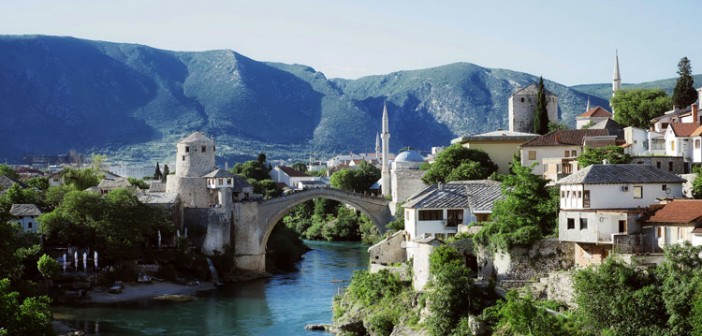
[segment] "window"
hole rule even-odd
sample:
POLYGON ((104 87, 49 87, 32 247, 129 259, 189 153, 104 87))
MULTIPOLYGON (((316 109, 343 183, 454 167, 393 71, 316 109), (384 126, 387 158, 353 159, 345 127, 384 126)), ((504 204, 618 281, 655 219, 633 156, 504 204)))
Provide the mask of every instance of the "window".
POLYGON ((201 150, 203 153, 206 152, 206 146, 201 146, 201 150))
POLYGON ((455 227, 459 224, 463 224, 463 213, 464 213, 463 209, 459 209, 455 210, 448 210, 447 217, 447 221, 446 226, 449 227, 455 227))
POLYGON ((521 100, 522 104, 524 102, 524 98, 522 96, 521 100))
POLYGON ((580 226, 580 230, 583 230, 588 228, 588 219, 586 218, 580 218, 579 220, 580 226))
POLYGON ((675 142, 674 140, 670 142, 670 145, 671 151, 675 151, 675 142))
POLYGON ((33 223, 32 222, 28 222, 28 229, 30 229, 31 230, 33 226, 33 223))
POLYGON ((671 173, 673 170, 673 162, 671 161, 669 162, 668 163, 668 169, 671 173))
POLYGON ((575 221, 574 218, 567 218, 567 229, 574 229, 575 225, 574 226, 575 221))
POLYGON ((227 179, 227 185, 231 185, 232 183, 232 179, 227 179))
POLYGON ((588 190, 584 190, 583 193, 583 207, 586 208, 590 208, 590 191, 588 190))
POLYGON ((656 168, 661 169, 661 162, 659 161, 657 162, 656 163, 656 168))
POLYGON ((658 238, 662 237, 663 232, 662 231, 662 227, 657 227, 657 237, 660 237, 658 238))
POLYGON ((564 154, 564 157, 569 157, 570 155, 570 151, 568 150, 566 150, 564 154))
POLYGON ((619 231, 617 232, 622 233, 626 233, 627 231, 627 221, 625 220, 619 220, 618 225, 619 231))
POLYGON ((663 190, 661 191, 666 191, 667 187, 667 185, 663 184, 661 189, 663 190))
POLYGON ((700 139, 695 139, 694 144, 694 148, 696 149, 700 149, 700 145, 701 141, 700 139))
POLYGON ((565 198, 565 191, 561 191, 561 198, 565 198))
POLYGON ((189 151, 189 146, 185 146, 185 152, 188 153, 189 151))
POLYGON ((582 197, 581 192, 582 191, 577 191, 577 198, 581 198, 582 197))
POLYGON ((528 151, 528 159, 531 160, 536 160, 536 152, 534 151, 528 151))
POLYGON ((663 129, 667 129, 667 128, 669 124, 670 123, 661 123, 661 128, 663 129))
POLYGON ((422 221, 443 220, 443 210, 420 210, 419 213, 419 220, 422 221))
POLYGON ((573 157, 577 157, 577 152, 576 150, 572 150, 571 152, 571 156, 573 157))
POLYGON ((641 186, 634 186, 634 198, 637 199, 641 199, 643 196, 643 187, 641 186))
POLYGON ((182 156, 182 161, 185 161, 185 155, 182 156))
POLYGON ((218 179, 218 184, 221 185, 223 185, 223 179, 221 178, 218 179))

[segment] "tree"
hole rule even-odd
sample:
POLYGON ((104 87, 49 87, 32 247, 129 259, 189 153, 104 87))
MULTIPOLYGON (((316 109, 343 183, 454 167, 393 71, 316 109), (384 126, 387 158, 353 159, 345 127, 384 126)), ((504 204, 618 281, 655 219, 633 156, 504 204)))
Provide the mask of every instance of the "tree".
POLYGON ((679 61, 677 74, 679 75, 673 93, 672 100, 674 105, 683 108, 689 106, 697 100, 698 96, 697 92, 694 87, 694 80, 692 76, 692 69, 688 57, 684 57, 679 61))
POLYGON ((98 185, 101 178, 99 171, 92 168, 77 169, 73 168, 65 168, 61 173, 61 175, 65 184, 71 184, 75 186, 79 190, 84 190, 90 187, 98 185))
POLYGON ((153 177, 154 180, 162 180, 164 175, 161 171, 159 164, 159 162, 157 162, 155 170, 153 177))
POLYGON ((131 185, 140 189, 145 190, 150 188, 149 184, 148 184, 142 179, 140 179, 132 177, 128 177, 128 180, 131 185))
POLYGON ((543 81, 543 77, 540 77, 538 85, 538 89, 536 101, 536 107, 534 111, 534 133, 542 135, 547 134, 549 130, 549 122, 547 106, 547 101, 546 92, 543 81))
POLYGON ((0 335, 24 336, 51 335, 55 334, 52 328, 52 315, 49 306, 49 300, 46 296, 36 297, 28 297, 21 300, 18 292, 10 290, 11 284, 10 280, 5 278, 0 280, 0 335))
POLYGON ((500 319, 498 323, 498 328, 505 328, 515 335, 549 336, 554 335, 576 335, 578 330, 570 330, 566 327, 565 318, 552 315, 542 307, 539 307, 538 302, 533 299, 530 292, 524 297, 520 297, 517 291, 511 291, 507 293, 507 301, 501 304, 498 312, 500 319))
POLYGON ((307 165, 303 162, 297 162, 293 164, 292 167, 293 168, 299 171, 303 172, 307 172, 307 165))
POLYGON ((37 268, 42 275, 46 279, 52 279, 58 274, 60 267, 59 263, 54 259, 47 254, 43 254, 39 259, 37 263, 37 268))
POLYGON ((432 313, 427 321, 431 335, 449 335, 458 324, 461 318, 467 315, 471 308, 472 286, 470 271, 464 264, 464 258, 455 247, 448 245, 442 245, 435 248, 430 255, 430 270, 433 280, 434 291, 429 301, 429 309, 432 313))
POLYGON ((506 250, 514 246, 529 246, 542 237, 554 231, 557 222, 559 205, 558 192, 556 188, 546 188, 547 181, 542 177, 531 173, 531 167, 520 166, 516 161, 512 166, 514 175, 506 175, 502 183, 502 190, 503 198, 495 202, 492 213, 492 222, 485 224, 475 237, 476 242, 484 246, 491 245, 496 248, 506 250))
POLYGON ((672 335, 689 335, 692 331, 692 327, 691 320, 694 301, 690 300, 699 290, 702 284, 700 276, 702 275, 702 260, 699 255, 702 251, 702 247, 693 247, 689 241, 685 241, 684 243, 671 245, 665 251, 665 260, 657 269, 656 275, 660 278, 662 296, 669 317, 668 324, 672 335))
POLYGON ((13 168, 6 164, 0 164, 0 176, 5 176, 16 181, 19 180, 19 175, 13 168))
POLYGON ((624 153, 624 148, 617 146, 611 145, 607 146, 594 148, 587 147, 577 159, 578 165, 581 169, 594 164, 601 164, 606 159, 611 164, 625 164, 630 163, 631 159, 629 155, 624 153))
POLYGON ((372 165, 364 161, 362 161, 356 170, 342 169, 334 173, 330 178, 330 183, 332 187, 353 192, 365 192, 376 182, 380 179, 381 173, 379 169, 372 165))
POLYGON ((354 174, 351 170, 347 169, 342 169, 332 174, 330 178, 330 185, 335 188, 344 190, 349 191, 353 191, 353 184, 354 174))
POLYGON ((170 172, 169 168, 167 164, 164 164, 163 174, 162 181, 166 183, 167 177, 170 173, 170 172))
POLYGON ((661 115, 670 108, 672 104, 672 99, 661 89, 634 89, 630 90, 618 90, 613 97, 611 103, 612 107, 616 112, 614 115, 614 120, 624 127, 630 126, 647 129, 650 124, 651 119, 661 115))
POLYGON ((487 153, 481 150, 465 148, 459 144, 454 144, 439 153, 434 163, 430 164, 426 174, 422 177, 422 181, 427 185, 459 179, 482 179, 486 178, 496 171, 498 167, 490 158, 487 153), (452 174, 455 169, 459 169, 456 173, 452 174), (478 163, 476 165, 470 163, 472 162, 478 163), (460 166, 465 163, 466 165, 460 166))
POLYGON ((25 181, 26 184, 31 187, 34 188, 44 191, 48 189, 50 185, 49 182, 48 178, 44 177, 42 177, 36 176, 38 177, 33 177, 25 181))
POLYGON ((698 199, 702 199, 702 173, 698 172, 697 177, 693 180, 692 190, 691 190, 693 198, 698 199))

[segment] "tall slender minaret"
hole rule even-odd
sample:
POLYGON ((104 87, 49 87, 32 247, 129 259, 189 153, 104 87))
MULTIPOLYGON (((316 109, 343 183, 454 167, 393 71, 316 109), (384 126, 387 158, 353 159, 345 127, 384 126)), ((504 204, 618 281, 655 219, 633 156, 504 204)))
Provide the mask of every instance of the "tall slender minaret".
POLYGON ((382 151, 380 135, 378 132, 376 135, 375 154, 375 158, 379 163, 381 159, 381 151, 382 151))
POLYGON ((588 112, 591 108, 589 95, 588 98, 587 102, 586 111, 584 112, 588 112))
POLYGON ((615 60, 614 73, 612 85, 612 96, 613 94, 613 97, 615 92, 621 89, 621 80, 619 67, 618 52, 619 51, 615 51, 615 60))
POLYGON ((384 103, 383 113, 382 120, 382 130, 381 134, 382 142, 382 165, 381 174, 382 192, 384 196, 391 196, 391 182, 389 160, 389 141, 390 137, 387 107, 387 103, 384 103))

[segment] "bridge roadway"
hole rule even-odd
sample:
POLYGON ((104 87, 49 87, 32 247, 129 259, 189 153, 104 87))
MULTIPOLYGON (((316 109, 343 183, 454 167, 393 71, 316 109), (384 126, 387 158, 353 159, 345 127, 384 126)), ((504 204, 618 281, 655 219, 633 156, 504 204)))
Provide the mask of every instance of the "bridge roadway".
POLYGON ((386 224, 392 220, 389 205, 389 201, 382 197, 370 196, 327 187, 310 189, 263 201, 255 204, 255 208, 243 203, 235 204, 234 232, 236 264, 238 268, 261 272, 265 271, 265 250, 270 234, 277 223, 295 206, 304 202, 318 198, 332 199, 351 206, 360 211, 372 220, 381 233, 386 232, 386 224))

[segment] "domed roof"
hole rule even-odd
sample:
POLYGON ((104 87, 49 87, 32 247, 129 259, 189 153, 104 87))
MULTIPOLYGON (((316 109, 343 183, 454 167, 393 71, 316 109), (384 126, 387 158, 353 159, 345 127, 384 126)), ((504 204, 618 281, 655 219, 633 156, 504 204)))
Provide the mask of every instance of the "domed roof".
POLYGON ((403 152, 398 155, 397 156, 394 161, 397 162, 424 162, 424 160, 423 156, 416 152, 411 150, 408 150, 403 152))
POLYGON ((209 142, 213 142, 212 140, 207 137, 204 133, 200 132, 194 132, 185 138, 179 141, 179 143, 183 144, 194 143, 209 142))

